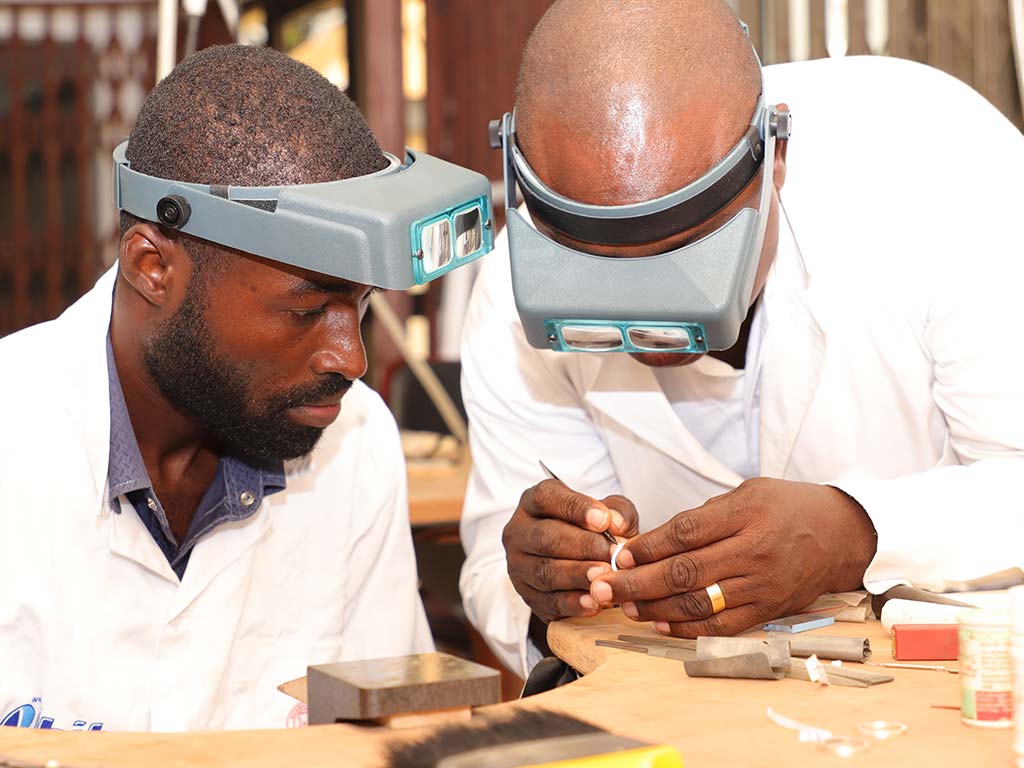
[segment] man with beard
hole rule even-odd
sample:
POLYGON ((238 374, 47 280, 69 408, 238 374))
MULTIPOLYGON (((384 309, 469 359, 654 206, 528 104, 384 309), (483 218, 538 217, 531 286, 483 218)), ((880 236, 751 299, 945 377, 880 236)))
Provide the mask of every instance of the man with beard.
MULTIPOLYGON (((302 719, 295 703, 275 686, 304 674, 307 664, 428 652, 433 644, 419 598, 409 526, 403 457, 394 420, 379 397, 359 381, 367 366, 359 325, 374 287, 212 243, 180 230, 122 212, 119 261, 94 289, 56 320, 14 334, 0 342, 2 451, 0 462, 0 716, 7 725, 84 729, 169 730, 283 726, 302 719)), ((209 186, 212 195, 227 197, 229 186, 353 184, 390 166, 355 106, 339 90, 311 69, 271 50, 226 46, 204 50, 180 64, 146 99, 126 147, 132 178, 209 186)), ((128 165, 119 170, 119 205, 126 207, 128 165)), ((161 222, 182 223, 158 207, 161 222)), ((197 191, 191 218, 202 219, 197 191)), ((317 254, 295 253, 297 263, 317 254)))
POLYGON ((591 616, 616 603, 627 618, 674 636, 729 635, 802 610, 822 593, 862 589, 879 592, 902 582, 933 590, 1023 565, 1019 484, 1024 468, 1024 365, 1015 340, 1022 272, 1019 226, 1024 137, 982 97, 940 71, 892 58, 857 57, 782 64, 762 69, 739 22, 719 0, 558 0, 539 23, 523 55, 514 115, 501 123, 507 174, 518 182, 530 219, 509 209, 506 236, 480 272, 467 315, 463 349, 463 393, 470 419, 473 467, 461 523, 467 558, 460 583, 467 614, 509 666, 525 675, 543 646, 545 622, 567 616, 591 616), (625 542, 610 572, 614 546, 600 532, 610 530, 625 542), (545 479, 538 458, 562 481, 545 479))

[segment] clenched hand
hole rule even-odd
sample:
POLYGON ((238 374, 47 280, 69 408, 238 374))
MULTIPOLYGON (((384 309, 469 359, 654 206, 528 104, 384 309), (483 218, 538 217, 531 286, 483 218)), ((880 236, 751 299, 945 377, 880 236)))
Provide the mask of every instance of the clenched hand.
POLYGON ((862 588, 863 575, 875 552, 877 535, 863 508, 845 493, 829 486, 761 478, 756 478, 721 496, 715 497, 696 509, 681 512, 665 524, 631 540, 616 559, 622 571, 600 575, 591 586, 591 597, 602 603, 622 603, 623 612, 633 620, 654 621, 657 630, 679 636, 732 635, 770 619, 799 612, 821 594, 862 588), (706 587, 718 582, 727 606, 715 615, 706 587))
POLYGON ((636 509, 628 499, 620 496, 611 496, 601 500, 573 491, 557 480, 546 480, 524 492, 517 508, 503 532, 502 540, 505 548, 509 575, 517 591, 540 619, 546 622, 569 616, 595 615, 601 608, 589 594, 591 580, 610 569, 609 559, 613 546, 600 532, 609 530, 615 535, 626 537, 637 534, 638 522, 636 509))

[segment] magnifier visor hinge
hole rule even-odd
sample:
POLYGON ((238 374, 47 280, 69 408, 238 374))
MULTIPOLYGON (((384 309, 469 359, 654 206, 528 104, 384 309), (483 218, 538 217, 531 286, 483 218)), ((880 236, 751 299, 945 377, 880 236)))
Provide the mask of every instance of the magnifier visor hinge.
POLYGON ((497 119, 489 122, 488 129, 489 144, 492 149, 502 149, 502 120, 497 119))
POLYGON ((772 113, 770 119, 770 129, 777 139, 782 140, 787 140, 791 137, 792 123, 791 113, 787 110, 777 110, 772 113))
POLYGON ((185 197, 178 195, 170 195, 160 199, 156 207, 157 217, 161 223, 171 228, 180 229, 187 223, 191 214, 191 208, 185 197))

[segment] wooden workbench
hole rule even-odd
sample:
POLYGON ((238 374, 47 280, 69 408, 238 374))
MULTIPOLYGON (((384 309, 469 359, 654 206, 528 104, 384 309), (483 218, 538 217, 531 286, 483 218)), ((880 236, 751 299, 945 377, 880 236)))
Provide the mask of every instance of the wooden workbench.
POLYGON ((466 450, 465 455, 459 463, 451 464, 440 463, 427 465, 410 461, 407 468, 410 522, 414 528, 442 526, 457 527, 460 519, 465 491, 471 464, 466 450))
MULTIPOLYGON (((770 681, 688 679, 680 662, 593 646, 596 638, 614 639, 619 632, 652 633, 623 618, 618 611, 607 611, 594 619, 559 622, 549 627, 549 643, 564 658, 589 674, 579 681, 527 700, 488 709, 492 712, 508 711, 514 707, 544 707, 565 711, 621 734, 677 745, 688 768, 727 766, 783 766, 794 768, 843 764, 843 760, 797 740, 797 735, 770 722, 764 713, 768 705, 786 716, 845 735, 856 735, 856 724, 875 719, 899 720, 910 726, 906 734, 873 745, 850 762, 879 768, 917 766, 1005 767, 1011 764, 1011 732, 971 728, 961 724, 957 710, 934 708, 930 705, 955 706, 959 703, 959 677, 941 672, 893 669, 894 682, 865 689, 830 687, 792 680, 770 681)), ((53 758, 63 766, 122 768, 129 766, 274 766, 299 762, 303 765, 379 765, 385 740, 395 735, 340 725, 291 730, 168 735, 160 734, 66 733, 0 729, 0 766, 19 760, 38 766, 53 758)), ((888 640, 877 622, 866 624, 838 624, 820 632, 870 637, 875 661, 889 660, 888 640)))
MULTIPOLYGON (((580 681, 552 693, 559 705, 626 735, 677 745, 687 768, 710 768, 714 766, 827 766, 845 762, 814 745, 799 743, 797 734, 772 723, 766 715, 766 708, 807 724, 831 730, 836 736, 857 736, 856 725, 870 720, 896 720, 909 725, 906 734, 876 743, 850 760, 857 764, 882 767, 935 766, 1005 767, 1012 764, 1012 732, 969 727, 960 723, 959 709, 937 709, 931 705, 959 707, 960 683, 958 675, 923 670, 879 669, 896 677, 893 682, 865 688, 827 687, 795 680, 767 681, 688 678, 680 662, 594 646, 595 638, 613 639, 619 633, 656 635, 651 629, 637 630, 640 625, 625 619, 619 611, 607 611, 592 619, 556 623, 549 627, 549 644, 557 654, 588 675, 580 681)), ((816 633, 869 637, 873 651, 872 662, 892 661, 890 642, 878 621, 863 624, 837 623, 816 633)), ((957 662, 935 662, 956 668, 957 662)))

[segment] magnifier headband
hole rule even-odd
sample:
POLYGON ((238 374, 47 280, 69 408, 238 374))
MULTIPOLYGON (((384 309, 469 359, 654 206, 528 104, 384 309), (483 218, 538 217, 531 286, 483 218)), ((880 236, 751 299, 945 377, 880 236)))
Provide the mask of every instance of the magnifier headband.
POLYGON ((489 182, 484 176, 426 154, 407 150, 405 162, 387 153, 388 166, 376 173, 337 181, 302 185, 247 187, 197 184, 158 178, 134 171, 126 157, 127 141, 113 152, 115 201, 118 208, 144 220, 155 222, 227 247, 338 278, 389 289, 405 289, 432 280, 489 252, 493 246, 493 223, 489 182))
POLYGON ((530 166, 516 142, 515 117, 508 121, 508 164, 531 211, 562 233, 583 242, 611 245, 642 244, 664 239, 701 223, 726 206, 755 178, 764 157, 764 132, 766 107, 763 98, 759 97, 749 126, 741 140, 705 174, 687 186, 658 198, 637 203, 614 206, 602 206, 583 203, 563 196, 544 184, 530 166))

